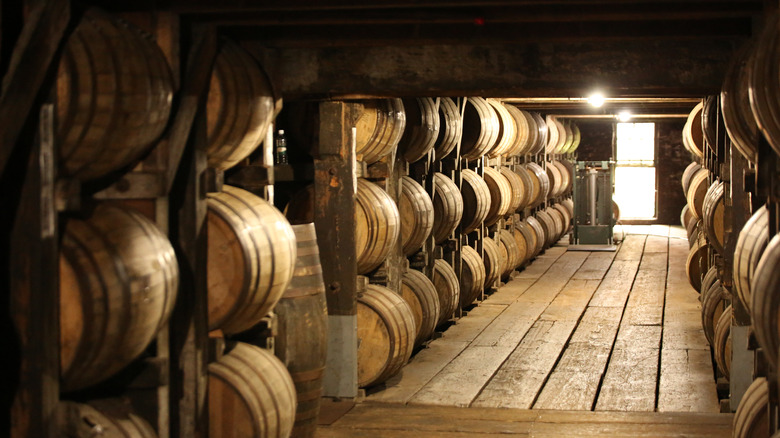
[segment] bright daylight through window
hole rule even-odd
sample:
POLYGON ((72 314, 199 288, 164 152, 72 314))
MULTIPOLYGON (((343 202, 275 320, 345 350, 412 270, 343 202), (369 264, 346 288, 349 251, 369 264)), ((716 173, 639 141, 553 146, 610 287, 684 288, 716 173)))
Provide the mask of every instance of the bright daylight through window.
POLYGON ((655 123, 617 123, 617 133, 615 181, 615 193, 613 198, 620 208, 621 219, 652 219, 656 217, 656 189, 655 154, 655 123))

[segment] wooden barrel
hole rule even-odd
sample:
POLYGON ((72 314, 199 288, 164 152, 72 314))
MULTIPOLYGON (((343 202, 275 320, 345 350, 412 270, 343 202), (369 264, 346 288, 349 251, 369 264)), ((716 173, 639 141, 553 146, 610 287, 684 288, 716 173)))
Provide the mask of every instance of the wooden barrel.
POLYGON ((439 103, 439 107, 438 111, 440 128, 438 134, 434 147, 435 152, 434 157, 435 160, 440 160, 450 154, 461 140, 462 132, 462 119, 457 105, 450 97, 441 97, 439 103))
POLYGON ((72 219, 67 222, 61 244, 59 257, 60 319, 59 317, 61 386, 66 391, 83 388, 102 381, 118 372, 143 352, 169 317, 176 299, 179 276, 178 265, 173 248, 165 235, 148 219, 132 209, 109 203, 100 203, 83 219, 72 219))
POLYGON ((780 317, 778 317, 778 309, 780 309, 780 273, 780 235, 775 235, 767 245, 755 269, 751 284, 752 314, 753 327, 759 344, 764 350, 764 356, 777 370, 778 362, 778 353, 780 349, 780 317))
POLYGON ((540 153, 546 144, 547 138, 547 126, 542 117, 537 112, 521 111, 528 121, 529 127, 529 140, 526 148, 521 153, 525 155, 534 155, 540 153))
POLYGON ((64 46, 56 79, 57 117, 56 135, 61 173, 82 180, 95 179, 129 166, 142 157, 156 141, 167 125, 171 110, 173 91, 172 77, 165 56, 152 38, 133 26, 96 9, 88 9, 64 46))
POLYGON ((751 295, 751 287, 755 270, 764 251, 769 239, 768 227, 769 219, 767 208, 763 206, 755 212, 745 224, 740 232, 735 246, 733 267, 734 285, 738 297, 749 312, 752 304, 751 295))
POLYGON ((559 142, 559 147, 556 151, 557 154, 562 154, 566 153, 573 143, 574 140, 573 135, 573 131, 571 127, 571 122, 558 120, 565 132, 564 139, 563 143, 559 142))
POLYGON ((498 134, 497 139, 492 148, 484 154, 490 158, 495 158, 499 156, 507 155, 515 145, 517 137, 517 126, 512 116, 507 109, 499 100, 493 99, 486 99, 489 104, 493 107, 497 115, 498 125, 498 134))
POLYGON ((561 188, 558 196, 563 196, 567 194, 571 191, 572 185, 572 178, 569 170, 567 166, 563 162, 559 161, 552 161, 552 164, 557 167, 559 172, 561 176, 561 188))
POLYGON ((730 298, 728 292, 721 285, 720 281, 716 280, 707 290, 702 289, 701 298, 702 314, 701 316, 704 333, 709 343, 713 346, 714 340, 715 326, 721 315, 726 305, 726 301, 730 298))
POLYGON ((702 158, 704 149, 703 140, 703 130, 701 118, 702 114, 703 102, 699 102, 690 113, 683 128, 683 143, 686 148, 687 149, 698 158, 702 158))
POLYGON ((565 231, 565 227, 568 223, 566 219, 561 211, 551 206, 546 208, 545 210, 549 216, 554 220, 556 233, 554 237, 553 235, 551 246, 558 242, 562 237, 565 231))
POLYGON ((553 218, 546 209, 537 211, 535 215, 540 222, 544 230, 545 235, 544 246, 546 248, 551 246, 557 241, 557 237, 560 233, 558 225, 553 218))
POLYGON ((514 143, 509 149, 505 155, 510 156, 522 155, 530 148, 535 138, 533 135, 537 134, 532 130, 536 126, 531 126, 532 120, 530 116, 522 110, 510 104, 503 104, 512 118, 513 118, 516 129, 516 134, 514 143))
POLYGON ((721 91, 721 111, 726 131, 731 139, 734 147, 749 161, 756 163, 758 156, 757 146, 758 142, 758 128, 750 105, 748 71, 746 67, 751 55, 753 45, 742 47, 731 59, 731 64, 727 72, 721 91))
POLYGON ((499 251, 499 256, 500 262, 502 269, 500 273, 500 277, 507 278, 512 271, 509 267, 509 253, 506 245, 501 241, 500 236, 496 235, 496 241, 499 251), (505 275, 504 272, 509 273, 505 275))
POLYGON ((358 295, 357 316, 357 325, 358 347, 357 355, 359 387, 369 387, 383 382, 394 375, 408 362, 413 349, 417 331, 412 310, 403 298, 386 287, 370 283, 364 292, 358 295))
POLYGON ((561 205, 569 212, 569 216, 573 218, 574 210, 574 203, 572 198, 567 198, 560 202, 560 206, 561 205))
POLYGON ((537 140, 535 147, 528 153, 534 155, 539 154, 545 151, 545 148, 548 143, 548 138, 550 134, 548 126, 545 120, 539 113, 535 112, 530 112, 530 114, 535 121, 536 128, 538 133, 537 140))
POLYGON ((547 143, 545 146, 545 150, 548 155, 554 154, 559 147, 559 143, 565 140, 565 132, 562 126, 560 126, 555 117, 548 115, 546 117, 546 122, 548 129, 548 134, 547 143))
POLYGON ((499 254, 499 248, 496 242, 492 238, 485 236, 482 241, 483 249, 483 261, 485 272, 485 288, 489 288, 493 286, 495 282, 499 279, 504 270, 503 264, 499 254))
POLYGON ((273 120, 275 103, 273 89, 270 81, 253 57, 237 44, 223 40, 213 66, 206 107, 207 115, 207 153, 209 166, 221 169, 230 168, 245 158, 258 147, 264 139, 273 120))
POLYGON ((424 188, 411 177, 403 176, 401 180, 401 192, 398 207, 400 218, 400 228, 402 249, 405 255, 410 256, 420 249, 432 231, 434 222, 434 209, 432 200, 424 188))
POLYGON ((777 101, 779 92, 777 77, 776 55, 780 49, 779 27, 773 20, 769 20, 755 43, 755 47, 751 57, 746 67, 748 74, 749 101, 753 116, 759 130, 776 153, 780 155, 780 123, 775 115, 780 114, 780 106, 777 101))
POLYGON ((571 141, 566 149, 563 153, 572 153, 578 146, 581 139, 581 134, 578 129, 575 123, 569 119, 564 122, 568 132, 570 130, 571 141))
POLYGON ((581 132, 577 124, 572 121, 569 121, 571 127, 573 140, 572 139, 572 143, 566 152, 567 154, 571 154, 578 149, 581 140, 581 132))
POLYGON ((732 321, 733 310, 730 304, 722 312, 718 320, 715 328, 713 345, 714 357, 718 370, 724 375, 727 380, 730 380, 730 372, 732 356, 732 342, 730 330, 732 321))
POLYGON ((734 415, 732 436, 735 438, 769 438, 769 417, 768 413, 769 397, 769 387, 766 378, 760 377, 755 379, 745 392, 734 415))
POLYGON ((498 115, 491 105, 483 98, 479 97, 468 97, 463 117, 463 127, 461 147, 461 156, 469 160, 473 160, 480 157, 486 153, 495 145, 498 138, 499 130, 499 124, 498 115))
POLYGON ((433 179, 434 191, 433 203, 434 211, 434 220, 432 232, 436 243, 441 243, 447 239, 457 227, 463 217, 464 205, 463 198, 460 191, 455 183, 447 176, 441 173, 436 172, 433 179))
POLYGON ((711 184, 705 195, 702 206, 702 216, 703 227, 711 245, 718 253, 723 254, 724 250, 723 245, 725 240, 724 219, 724 186, 723 182, 717 181, 711 184))
POLYGON ((296 396, 294 383, 287 370, 280 360, 269 352, 253 345, 237 342, 232 349, 217 361, 208 365, 208 386, 209 438, 272 437, 288 437, 292 430, 296 413, 296 396))
POLYGON ((701 286, 702 276, 709 268, 708 254, 709 248, 704 239, 700 237, 694 241, 686 261, 686 271, 690 284, 696 291, 701 292, 701 286))
POLYGON ((413 269, 409 269, 402 275, 401 288, 401 295, 412 311, 416 329, 416 335, 414 345, 418 346, 432 337, 436 326, 440 318, 441 308, 437 291, 432 281, 421 272, 413 269))
POLYGON ((562 204, 559 203, 552 206, 553 209, 557 210, 561 217, 562 223, 561 221, 562 228, 560 237, 562 237, 567 233, 568 233, 572 226, 571 221, 572 217, 570 211, 562 204))
POLYGON ((688 205, 686 203, 681 211, 680 218, 680 222, 683 227, 687 229, 688 224, 691 219, 693 216, 688 205))
POLYGON ((356 158, 370 164, 377 161, 386 156, 396 149, 406 126, 406 115, 402 99, 374 99, 361 101, 363 108, 356 124, 356 158))
POLYGON ((509 214, 516 212, 525 206, 525 189, 523 181, 519 175, 508 168, 501 166, 500 171, 501 175, 509 182, 511 195, 509 201, 509 206, 507 212, 509 214))
POLYGON ((577 150, 578 146, 580 145, 581 139, 581 132, 579 128, 575 123, 570 121, 569 124, 571 128, 572 134, 572 143, 564 153, 570 154, 577 150))
POLYGON ((468 169, 461 170, 462 181, 460 191, 463 202, 463 213, 461 223, 461 230, 463 234, 467 234, 480 226, 487 216, 491 205, 491 196, 489 188, 485 180, 472 170, 468 169))
POLYGON ((526 223, 522 221, 516 221, 515 225, 513 228, 512 233, 518 248, 520 256, 519 259, 518 267, 522 266, 528 258, 530 241, 529 233, 533 233, 532 232, 526 223))
POLYGON ((465 308, 476 300, 480 295, 484 288, 486 273, 483 260, 479 253, 473 247, 464 244, 461 248, 461 274, 459 279, 460 295, 460 307, 465 308))
POLYGON ((708 179, 709 173, 706 169, 702 168, 692 177, 686 197, 691 212, 697 219, 701 219, 703 216, 703 204, 706 193, 709 186, 708 179))
POLYGON ((297 437, 312 437, 316 431, 327 351, 327 305, 315 227, 313 223, 292 226, 297 242, 297 254, 293 276, 289 285, 274 310, 277 317, 277 335, 274 340, 274 353, 286 366, 294 383, 297 396, 297 404, 293 435, 297 437))
POLYGON ((453 315, 458 306, 460 294, 459 280, 453 268, 445 261, 441 259, 437 259, 434 263, 434 268, 432 280, 438 295, 441 309, 437 326, 449 320, 453 315))
POLYGON ((688 188, 689 188, 691 181, 693 177, 702 167, 699 163, 695 162, 691 162, 686 168, 683 173, 681 179, 681 183, 684 195, 687 197, 688 188))
POLYGON ((400 219, 398 210, 392 198, 379 186, 362 178, 358 178, 357 190, 355 198, 355 235, 357 266, 359 274, 368 273, 381 265, 397 242, 400 234, 400 219))
POLYGON ((113 437, 146 438, 157 438, 158 436, 154 428, 145 420, 132 411, 125 403, 118 407, 110 406, 106 407, 104 402, 91 402, 97 406, 63 400, 57 405, 60 436, 65 437, 90 437, 94 436, 113 437))
POLYGON ((723 127, 722 117, 719 113, 719 96, 715 95, 705 96, 703 103, 703 107, 701 117, 701 121, 704 138, 704 145, 710 149, 714 153, 718 153, 716 152, 718 124, 723 127))
POLYGON ((531 206, 531 204, 534 199, 534 197, 538 195, 538 181, 537 184, 537 194, 535 195, 534 192, 535 188, 534 184, 535 178, 532 178, 527 170, 523 166, 519 166, 513 171, 519 178, 522 181, 524 192, 522 205, 520 207, 521 210, 531 206))
POLYGON ((426 97, 422 98, 415 98, 403 99, 403 103, 406 114, 406 125, 401 138, 398 144, 398 153, 408 162, 415 162, 426 156, 433 147, 436 140, 439 134, 440 124, 439 111, 435 99, 426 97))
POLYGON ((546 239, 546 235, 544 229, 541 224, 537 218, 533 216, 530 216, 525 219, 526 222, 534 232, 535 239, 534 240, 535 245, 531 253, 531 247, 529 245, 529 251, 531 254, 529 260, 535 257, 542 251, 546 239))
POLYGON ((208 194, 208 248, 207 257, 209 330, 219 329, 228 334, 238 333, 254 326, 271 311, 283 294, 293 275, 296 257, 296 241, 294 233, 287 219, 272 205, 263 199, 245 190, 225 185, 222 192, 208 194))
POLYGON ((562 137, 563 141, 559 141, 559 145, 556 151, 557 154, 564 154, 571 146, 573 142, 573 133, 571 125, 568 121, 558 120, 559 128, 563 128, 564 133, 562 137))
POLYGON ((612 212, 612 223, 615 224, 620 220, 620 210, 619 206, 615 200, 611 200, 612 212))
POLYGON ((498 236, 502 244, 506 247, 507 255, 507 261, 502 277, 507 277, 520 265, 522 255, 512 233, 504 229, 498 230, 498 236))
POLYGON ((562 187, 563 178, 558 167, 554 165, 552 161, 548 161, 546 164, 546 171, 550 185, 550 189, 548 194, 548 198, 558 197, 562 193, 563 185, 562 187))
POLYGON ((702 292, 708 291, 711 286, 718 280, 717 275, 717 267, 718 266, 714 265, 709 268, 705 274, 702 279, 702 292))
POLYGON ((523 164, 533 181, 534 177, 536 181, 534 184, 534 192, 536 196, 530 203, 531 208, 540 204, 546 200, 550 189, 550 181, 545 170, 539 165, 530 161, 529 163, 523 164), (538 183, 538 193, 536 190, 536 186, 538 183))
POLYGON ((489 195, 489 207, 484 221, 486 226, 494 225, 501 218, 514 211, 509 209, 513 200, 513 192, 509 180, 499 171, 489 167, 484 167, 484 180, 487 186, 489 195))
POLYGON ((688 236, 689 248, 693 247, 694 243, 699 239, 699 230, 701 227, 701 221, 692 216, 686 227, 686 231, 688 236))

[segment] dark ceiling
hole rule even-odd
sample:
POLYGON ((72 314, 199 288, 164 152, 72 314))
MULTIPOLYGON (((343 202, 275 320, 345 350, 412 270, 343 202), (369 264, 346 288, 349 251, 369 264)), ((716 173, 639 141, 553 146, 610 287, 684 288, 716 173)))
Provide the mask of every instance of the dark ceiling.
MULTIPOLYGON (((691 108, 691 99, 718 92, 733 53, 757 32, 766 16, 776 8, 777 2, 754 0, 504 0, 486 1, 464 0, 323 0, 254 1, 250 0, 173 0, 164 3, 152 2, 153 8, 168 9, 180 14, 183 22, 214 24, 222 35, 239 41, 257 56, 286 98, 311 97, 416 96, 432 95, 449 96, 473 95, 526 98, 525 105, 568 111, 582 107, 582 102, 533 102, 532 97, 580 98, 597 87, 610 97, 635 99, 633 106, 642 111, 675 113, 691 108), (682 101, 643 101, 643 98, 682 98, 682 101)), ((145 8, 144 2, 112 2, 114 7, 145 8)))

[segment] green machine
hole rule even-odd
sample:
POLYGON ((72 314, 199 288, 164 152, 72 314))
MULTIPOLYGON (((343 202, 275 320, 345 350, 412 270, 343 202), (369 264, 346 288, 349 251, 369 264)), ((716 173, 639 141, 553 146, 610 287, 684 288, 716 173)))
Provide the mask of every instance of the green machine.
POLYGON ((614 162, 610 161, 576 161, 573 189, 574 213, 572 243, 568 250, 601 250, 612 251, 616 250, 613 239, 613 230, 615 223, 612 208, 612 196, 614 184, 614 162))

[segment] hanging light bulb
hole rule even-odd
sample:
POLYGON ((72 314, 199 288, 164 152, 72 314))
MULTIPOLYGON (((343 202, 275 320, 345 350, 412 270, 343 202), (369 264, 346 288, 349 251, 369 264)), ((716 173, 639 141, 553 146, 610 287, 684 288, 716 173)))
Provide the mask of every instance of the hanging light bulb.
POLYGON ((593 92, 588 98, 588 103, 592 106, 598 108, 602 106, 604 104, 605 100, 605 96, 600 92, 593 92))
POLYGON ((619 113, 617 117, 620 122, 627 122, 631 120, 632 116, 631 112, 624 110, 619 113))

